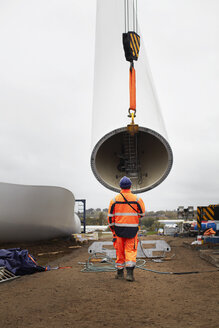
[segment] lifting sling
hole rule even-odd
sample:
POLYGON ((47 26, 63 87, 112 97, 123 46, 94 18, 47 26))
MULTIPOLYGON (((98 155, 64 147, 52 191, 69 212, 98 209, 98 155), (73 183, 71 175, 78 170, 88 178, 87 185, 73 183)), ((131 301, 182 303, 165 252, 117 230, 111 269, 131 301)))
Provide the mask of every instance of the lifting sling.
POLYGON ((130 97, 130 110, 136 111, 136 85, 135 70, 133 65, 130 66, 129 75, 129 81, 130 97))

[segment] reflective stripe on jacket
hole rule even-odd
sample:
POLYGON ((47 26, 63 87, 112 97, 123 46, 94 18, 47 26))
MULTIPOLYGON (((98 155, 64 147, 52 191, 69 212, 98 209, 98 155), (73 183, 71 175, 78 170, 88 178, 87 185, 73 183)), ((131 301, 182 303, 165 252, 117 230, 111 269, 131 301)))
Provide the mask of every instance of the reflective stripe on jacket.
POLYGON ((121 194, 116 195, 116 197, 111 200, 108 213, 108 220, 109 226, 112 232, 116 234, 117 236, 127 238, 133 238, 137 234, 139 223, 139 218, 145 215, 145 207, 142 199, 131 193, 130 189, 125 189, 120 191, 125 197, 128 200, 126 201, 121 194))

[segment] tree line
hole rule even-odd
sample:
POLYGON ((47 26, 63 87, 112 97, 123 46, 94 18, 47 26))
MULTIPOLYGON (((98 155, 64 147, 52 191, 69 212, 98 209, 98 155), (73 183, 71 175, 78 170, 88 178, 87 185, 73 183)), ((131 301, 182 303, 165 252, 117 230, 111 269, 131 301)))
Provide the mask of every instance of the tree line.
MULTIPOLYGON (((141 229, 152 230, 150 231, 155 231, 162 227, 164 226, 157 220, 164 219, 177 219, 177 211, 175 210, 171 211, 169 210, 163 211, 165 210, 161 210, 159 211, 152 211, 146 212, 146 214, 140 221, 141 229)), ((106 208, 103 209, 99 208, 93 209, 95 208, 90 208, 86 210, 86 225, 106 225, 108 224, 107 219, 108 209, 106 208)), ((78 216, 83 220, 83 213, 81 212, 77 212, 78 216)))

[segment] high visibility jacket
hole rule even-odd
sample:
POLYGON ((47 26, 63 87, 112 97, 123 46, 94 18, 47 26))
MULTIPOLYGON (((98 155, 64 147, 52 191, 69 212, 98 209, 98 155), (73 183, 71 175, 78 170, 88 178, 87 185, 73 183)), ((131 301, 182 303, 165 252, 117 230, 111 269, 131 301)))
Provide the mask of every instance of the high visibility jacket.
POLYGON ((126 201, 121 194, 116 195, 114 199, 111 200, 108 212, 108 220, 109 226, 112 232, 116 235, 120 237, 129 238, 134 238, 137 233, 139 224, 139 218, 145 215, 145 207, 142 199, 131 193, 130 189, 124 189, 120 191, 125 197, 128 200, 126 201))

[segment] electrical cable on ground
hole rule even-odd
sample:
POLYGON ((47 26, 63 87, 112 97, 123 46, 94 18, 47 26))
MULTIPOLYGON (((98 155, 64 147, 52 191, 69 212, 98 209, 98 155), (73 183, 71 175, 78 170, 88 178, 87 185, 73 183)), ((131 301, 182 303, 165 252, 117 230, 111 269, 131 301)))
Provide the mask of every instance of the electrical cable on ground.
MULTIPOLYGON (((84 268, 80 271, 82 272, 86 272, 91 273, 91 272, 95 273, 100 272, 113 272, 117 270, 115 266, 115 261, 111 258, 107 256, 103 253, 96 253, 92 255, 91 255, 88 260, 84 265, 84 268), (94 262, 92 262, 93 259, 100 260, 102 259, 102 261, 94 262)), ((208 273, 215 272, 219 272, 219 269, 206 271, 188 271, 182 272, 166 272, 154 270, 146 268, 145 267, 146 261, 141 259, 137 259, 136 266, 136 268, 146 271, 158 274, 180 275, 191 274, 208 273), (142 262, 141 265, 137 263, 142 262)))
POLYGON ((116 271, 115 265, 115 261, 110 258, 111 257, 106 256, 106 254, 102 253, 96 253, 92 255, 91 255, 88 260, 85 264, 84 267, 81 271, 84 272, 111 272, 116 271), (92 263, 92 259, 102 259, 102 261, 100 262, 92 263), (104 262, 104 266, 103 264, 104 262))

